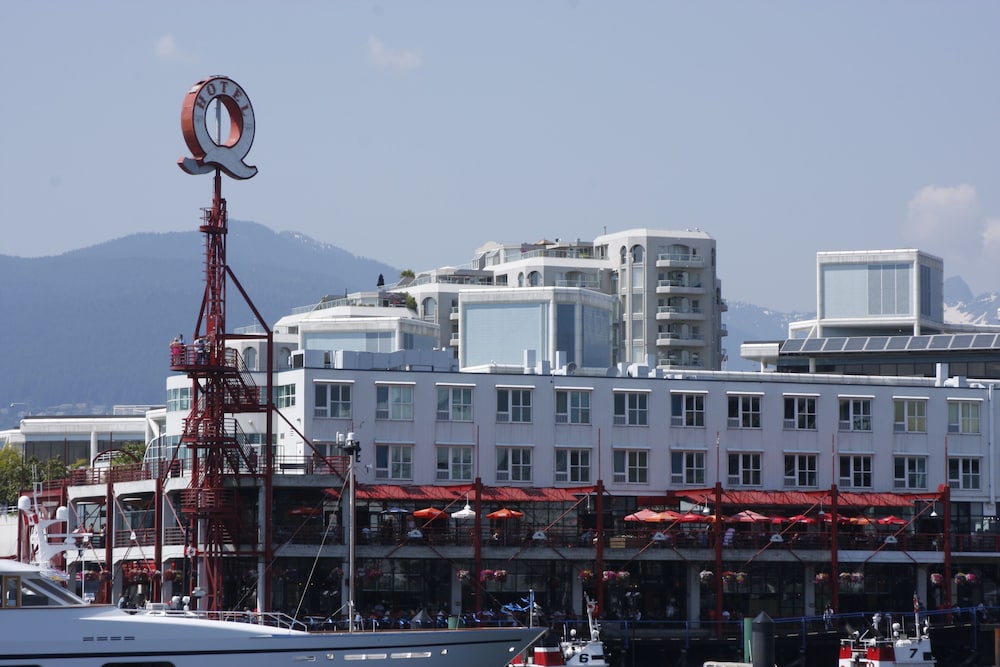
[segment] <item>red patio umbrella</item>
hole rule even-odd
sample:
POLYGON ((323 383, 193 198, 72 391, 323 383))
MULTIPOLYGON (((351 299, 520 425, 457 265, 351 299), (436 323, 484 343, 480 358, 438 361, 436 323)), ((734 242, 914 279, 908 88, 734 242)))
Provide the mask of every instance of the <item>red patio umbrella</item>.
POLYGON ((647 522, 658 523, 678 521, 682 515, 677 512, 668 509, 661 512, 655 513, 655 517, 651 517, 647 522))
POLYGON ((909 522, 905 519, 894 515, 890 515, 878 519, 877 522, 880 525, 904 525, 909 522))
POLYGON ((523 517, 523 512, 506 508, 502 508, 486 515, 488 519, 502 519, 519 518, 523 517))
POLYGON ((799 523, 808 525, 812 525, 817 522, 815 518, 800 514, 789 517, 788 520, 791 523, 799 523))
POLYGON ((736 522, 744 522, 748 523, 757 522, 770 522, 771 518, 760 513, 750 510, 744 510, 731 516, 729 521, 736 522))
POLYGON ((658 515, 658 513, 649 509, 644 508, 624 517, 624 520, 630 522, 645 522, 650 520, 658 515))
POLYGON ((440 509, 432 507, 428 507, 426 508, 419 509, 413 512, 413 516, 417 518, 430 519, 448 518, 448 513, 440 509))

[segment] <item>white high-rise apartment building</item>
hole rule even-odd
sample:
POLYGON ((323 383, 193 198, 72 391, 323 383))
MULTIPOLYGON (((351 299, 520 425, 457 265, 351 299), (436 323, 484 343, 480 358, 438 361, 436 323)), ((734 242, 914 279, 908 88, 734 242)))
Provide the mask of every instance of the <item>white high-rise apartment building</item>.
MULTIPOLYGON (((463 330, 477 321, 471 302, 480 314, 488 307, 494 311, 490 321, 502 321, 504 313, 510 314, 513 322, 522 322, 514 312, 524 310, 526 301, 551 304, 530 321, 532 328, 547 316, 552 324, 550 335, 593 348, 593 339, 586 339, 587 322, 597 323, 604 305, 590 311, 585 308, 560 318, 556 295, 565 303, 567 291, 527 292, 534 288, 560 288, 564 290, 587 290, 613 296, 609 338, 611 367, 621 363, 653 366, 668 369, 720 370, 726 358, 721 339, 727 334, 720 317, 726 309, 716 271, 716 241, 706 233, 696 230, 680 231, 634 229, 600 235, 592 241, 541 240, 531 244, 505 245, 490 242, 478 249, 472 262, 460 267, 441 267, 402 280, 391 289, 414 297, 420 318, 440 325, 440 347, 453 349, 461 366, 477 363, 462 352, 463 330), (564 324, 574 316, 580 328, 568 333, 564 324), (526 290, 524 298, 511 297, 511 290, 526 290), (491 304, 490 294, 498 295, 491 304)), ((587 366, 584 359, 576 359, 573 351, 550 339, 537 351, 538 361, 556 363, 553 352, 566 352, 566 362, 587 366)))

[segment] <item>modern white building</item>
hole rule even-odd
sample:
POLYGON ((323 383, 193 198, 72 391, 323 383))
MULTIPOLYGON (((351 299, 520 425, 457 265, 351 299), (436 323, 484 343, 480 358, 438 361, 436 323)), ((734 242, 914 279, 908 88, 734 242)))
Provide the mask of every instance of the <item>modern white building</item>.
MULTIPOLYGON (((721 369, 724 358, 722 339, 726 333, 721 317, 727 306, 721 295, 721 284, 716 275, 716 242, 705 232, 634 229, 599 236, 592 241, 541 240, 533 243, 510 245, 487 243, 476 251, 473 261, 461 267, 445 267, 416 274, 413 278, 405 278, 390 289, 405 292, 415 300, 420 318, 437 323, 440 328, 439 347, 456 349, 456 357, 465 357, 459 351, 462 335, 461 302, 474 296, 479 307, 489 302, 491 294, 509 294, 510 289, 549 287, 599 292, 618 298, 610 328, 611 366, 620 362, 650 364, 665 368, 721 369)), ((497 297, 498 305, 511 297, 497 297)))

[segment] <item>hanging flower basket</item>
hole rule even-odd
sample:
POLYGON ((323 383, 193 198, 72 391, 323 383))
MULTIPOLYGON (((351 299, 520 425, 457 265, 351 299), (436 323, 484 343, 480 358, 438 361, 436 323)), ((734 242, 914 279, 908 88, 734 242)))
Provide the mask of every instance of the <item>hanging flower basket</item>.
POLYGON ((930 576, 930 581, 933 586, 940 586, 943 584, 944 578, 941 573, 932 573, 930 576))
POLYGON ((724 571, 722 574, 722 579, 725 584, 728 584, 733 582, 735 578, 735 573, 731 571, 724 571))
POLYGON ((494 578, 497 582, 502 584, 507 580, 508 576, 508 572, 502 569, 494 570, 494 578))
POLYGON ((824 573, 817 573, 814 578, 814 583, 820 585, 825 585, 829 583, 830 577, 828 573, 822 572, 824 573))
POLYGON ((462 582, 467 582, 471 581, 471 576, 470 571, 466 569, 462 569, 457 571, 457 578, 462 582))
POLYGON ((480 582, 487 582, 495 578, 495 574, 493 570, 487 569, 480 571, 480 582))
POLYGON ((714 576, 713 572, 709 570, 704 570, 699 573, 699 579, 702 584, 710 584, 714 576))
POLYGON ((585 569, 580 571, 578 575, 580 582, 588 582, 592 580, 594 575, 593 576, 593 571, 585 569))
POLYGON ((368 579, 372 579, 372 580, 380 578, 382 576, 382 572, 380 568, 376 567, 370 567, 365 571, 365 575, 368 579))
POLYGON ((977 577, 974 573, 968 572, 970 573, 966 573, 966 584, 971 585, 977 583, 977 577))
POLYGON ((734 580, 738 585, 742 585, 746 582, 747 578, 747 574, 744 572, 736 572, 734 576, 734 580))

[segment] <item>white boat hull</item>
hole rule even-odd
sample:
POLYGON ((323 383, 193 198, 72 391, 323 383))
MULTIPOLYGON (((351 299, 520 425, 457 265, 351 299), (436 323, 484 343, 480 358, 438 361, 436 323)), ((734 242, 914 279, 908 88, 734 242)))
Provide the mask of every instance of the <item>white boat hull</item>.
POLYGON ((435 667, 501 667, 540 635, 540 629, 515 628, 365 632, 307 633, 245 623, 188 618, 128 614, 113 607, 90 607, 26 608, 0 611, 3 640, 0 644, 0 667, 29 664, 41 667, 103 667, 109 663, 141 660, 145 665, 159 661, 174 667, 272 667, 288 664, 330 664, 370 659, 393 664, 435 667))

